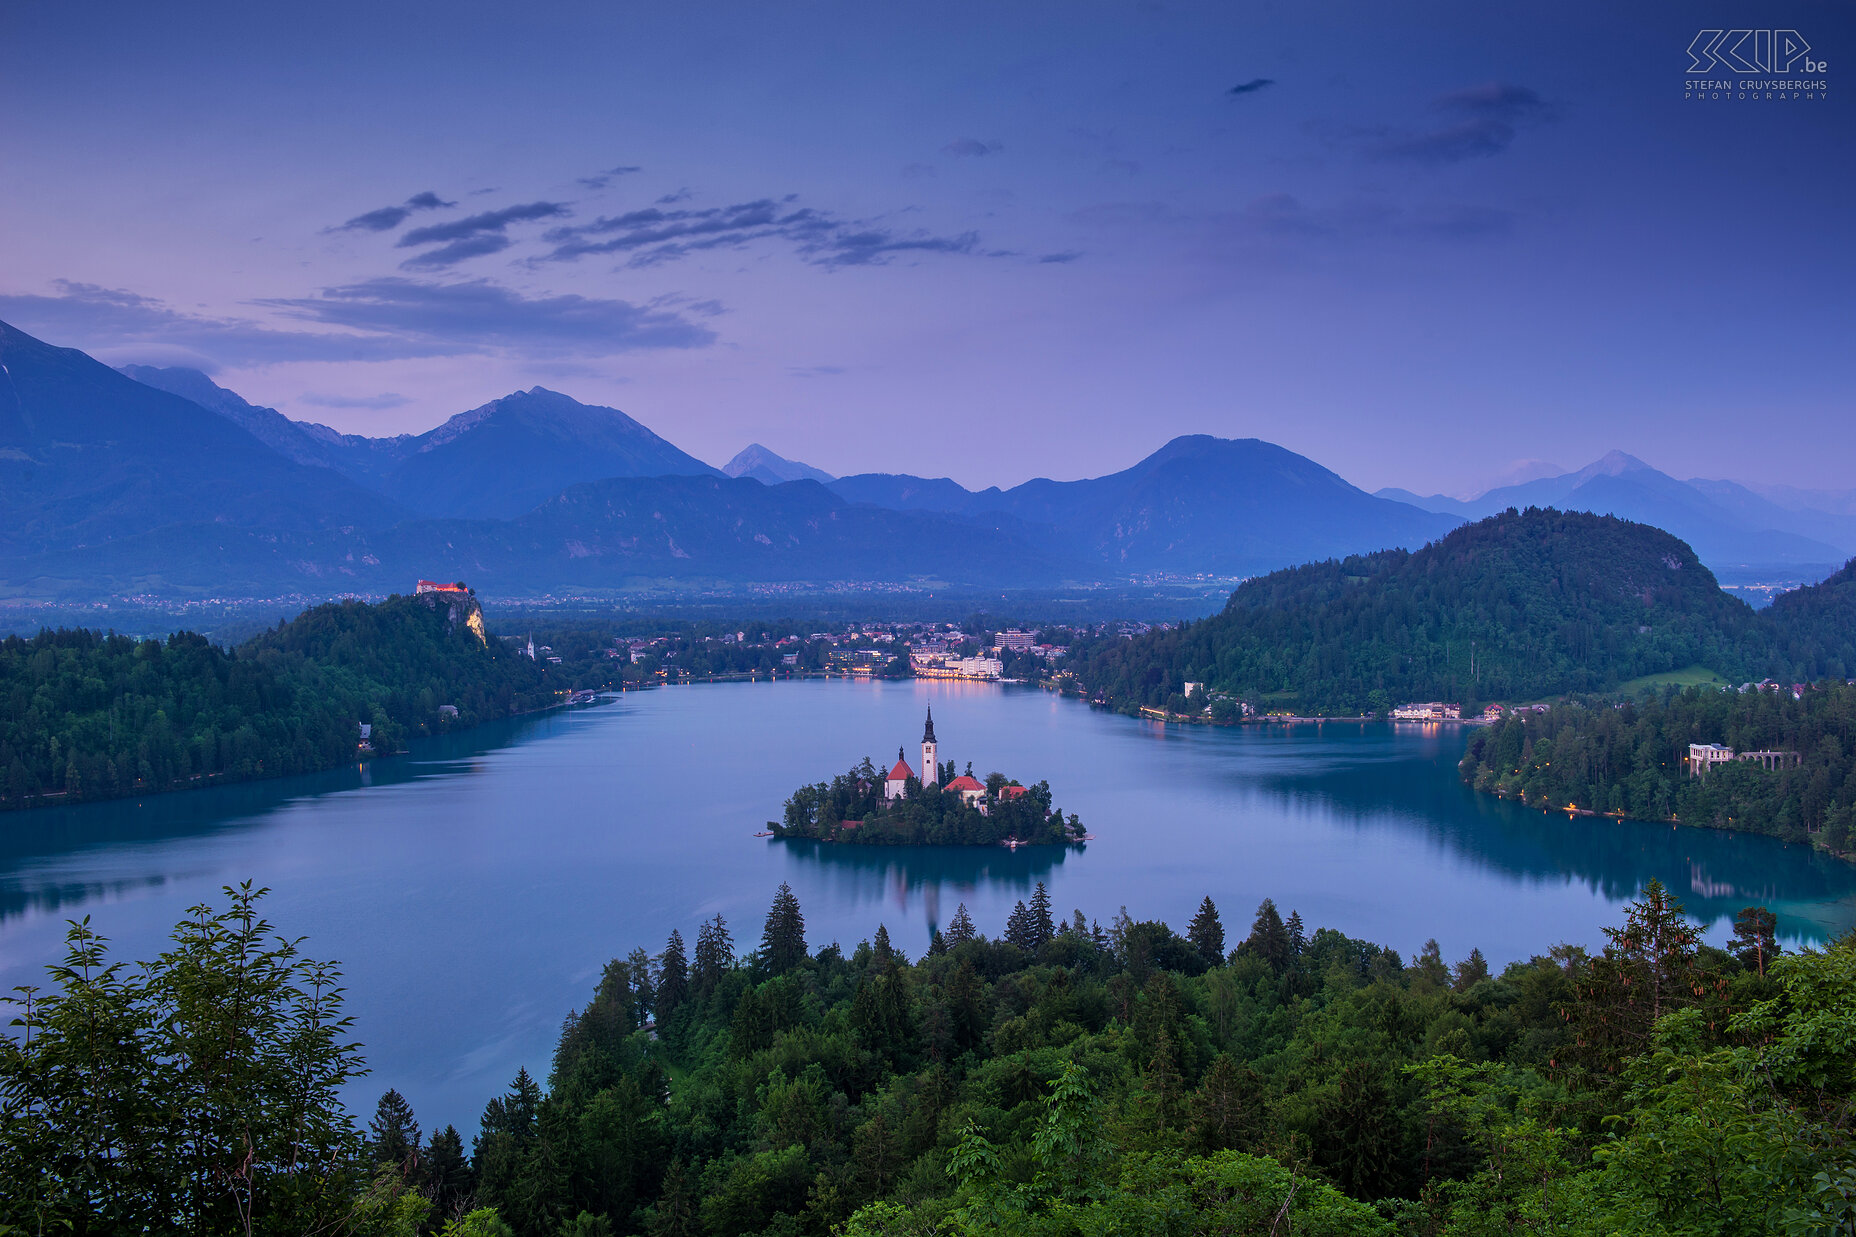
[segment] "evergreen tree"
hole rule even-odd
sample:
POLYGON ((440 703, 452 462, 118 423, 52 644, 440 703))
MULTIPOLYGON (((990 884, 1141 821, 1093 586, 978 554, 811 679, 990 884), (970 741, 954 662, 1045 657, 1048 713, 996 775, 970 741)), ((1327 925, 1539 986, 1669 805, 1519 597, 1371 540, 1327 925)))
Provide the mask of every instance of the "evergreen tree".
POLYGON ((651 1237, 703 1237, 703 1229, 698 1216, 699 1201, 689 1181, 683 1159, 674 1159, 665 1175, 661 1193, 653 1213, 648 1232, 651 1237))
POLYGON ((949 948, 976 939, 976 930, 966 906, 963 901, 958 907, 943 936, 949 948))
POLYGON ((629 992, 632 1026, 641 1026, 650 1020, 655 1008, 655 985, 652 972, 652 962, 643 947, 633 949, 628 958, 629 992))
POLYGON ((1035 932, 1030 911, 1022 900, 1019 900, 1008 918, 1003 939, 1008 943, 1028 952, 1036 952, 1035 932))
POLYGON ((471 1196, 473 1180, 460 1135, 454 1126, 448 1125, 443 1130, 434 1132, 423 1156, 425 1173, 436 1216, 441 1220, 455 1218, 462 1203, 471 1196))
POLYGON ((1260 904, 1249 936, 1240 947, 1244 952, 1260 957, 1280 974, 1291 962, 1291 941, 1285 925, 1272 899, 1266 897, 1260 904))
POLYGON ((1217 967, 1225 960, 1224 931, 1218 912, 1211 898, 1206 896, 1188 928, 1187 937, 1208 967, 1217 967))
POLYGON ((658 976, 656 998, 656 1008, 660 1020, 668 1020, 689 996, 689 978, 683 940, 679 932, 673 928, 658 962, 658 976))
POLYGON ((888 963, 894 956, 890 938, 885 924, 879 924, 874 943, 873 950, 876 963, 880 966, 888 963))
POLYGON ((762 960, 774 975, 784 974, 804 963, 807 957, 803 916, 799 902, 787 883, 783 882, 776 894, 765 921, 761 949, 762 960))
POLYGON ((417 1167, 421 1132, 410 1105, 396 1089, 389 1089, 379 1099, 375 1115, 369 1124, 366 1152, 371 1162, 377 1165, 391 1165, 404 1176, 410 1176, 417 1167))
POLYGON ((1044 883, 1040 881, 1035 887, 1029 909, 1029 925, 1033 942, 1031 949, 1034 953, 1055 937, 1055 926, 1052 915, 1050 897, 1044 883))
POLYGON ((1453 990, 1460 993, 1467 992, 1477 984, 1490 978, 1490 970, 1486 961, 1479 948, 1472 948, 1470 955, 1456 966, 1452 984, 1453 990))
POLYGON ((699 929, 694 955, 692 986, 697 995, 706 996, 713 992, 724 974, 734 963, 733 941, 723 917, 718 913, 713 920, 705 922, 699 929))
POLYGON ((1200 1154, 1229 1149, 1241 1149, 1251 1144, 1259 1130, 1255 1081, 1246 1068, 1239 1066, 1229 1054, 1220 1054, 1207 1071, 1191 1103, 1191 1141, 1200 1154))
POLYGON ((1292 911, 1285 925, 1289 939, 1291 959, 1299 960, 1306 951, 1308 944, 1303 921, 1298 911, 1292 911))
POLYGON ((1740 912, 1735 921, 1733 951, 1744 967, 1763 977, 1771 960, 1781 952, 1776 941, 1776 916, 1764 907, 1747 907, 1740 912))

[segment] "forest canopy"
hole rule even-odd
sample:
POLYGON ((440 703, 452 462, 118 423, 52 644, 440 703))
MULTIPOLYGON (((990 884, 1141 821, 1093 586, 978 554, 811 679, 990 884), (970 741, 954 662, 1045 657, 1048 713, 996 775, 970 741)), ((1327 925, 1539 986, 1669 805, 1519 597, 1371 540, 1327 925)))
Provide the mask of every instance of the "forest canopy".
POLYGON ((474 596, 396 596, 378 604, 347 601, 316 606, 232 649, 221 648, 185 630, 160 641, 68 628, 0 640, 0 808, 99 799, 324 769, 355 760, 360 753, 399 751, 410 737, 466 727, 554 701, 546 670, 486 635, 474 596), (360 726, 372 731, 363 750, 360 726))

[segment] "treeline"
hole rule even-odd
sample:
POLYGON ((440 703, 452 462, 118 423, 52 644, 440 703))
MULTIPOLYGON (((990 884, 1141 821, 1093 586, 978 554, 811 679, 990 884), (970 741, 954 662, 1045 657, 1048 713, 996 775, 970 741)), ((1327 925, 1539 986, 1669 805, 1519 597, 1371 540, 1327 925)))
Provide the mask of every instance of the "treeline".
POLYGON ((1066 816, 1052 805, 1052 793, 1047 780, 1025 787, 996 771, 984 778, 983 812, 946 786, 956 778, 954 762, 942 764, 937 785, 927 788, 911 775, 902 800, 885 799, 885 774, 866 757, 861 764, 829 781, 801 787, 785 802, 782 820, 768 823, 775 836, 872 845, 995 845, 1011 839, 1024 843, 1053 844, 1081 840, 1084 829, 1077 815, 1066 816))
POLYGON ((1850 851, 1856 827, 1856 686, 1831 681, 1807 688, 1795 699, 1791 690, 1724 691, 1697 687, 1613 706, 1598 701, 1561 703, 1542 713, 1521 714, 1472 735, 1459 769, 1476 789, 1553 810, 1576 808, 1637 818, 1741 829, 1803 843, 1815 837, 1835 851, 1850 851), (1768 769, 1755 762, 1730 761, 1696 778, 1687 763, 1689 744, 1719 743, 1739 751, 1797 752, 1796 766, 1768 769))
POLYGON ((223 914, 202 910, 177 929, 177 949, 135 973, 111 968, 101 941, 79 924, 53 991, 30 996, 19 1036, 0 1040, 0 1222, 28 1231, 350 1232, 366 1237, 647 1234, 651 1237, 1200 1234, 1730 1234, 1738 1236, 1848 1232, 1856 1088, 1856 942, 1781 957, 1769 912, 1747 908, 1726 951, 1705 945, 1668 892, 1652 882, 1597 953, 1564 945, 1493 974, 1477 952, 1449 967, 1431 942, 1414 959, 1260 907, 1246 935, 1232 940, 1208 898, 1181 935, 1160 921, 1057 919, 1042 887, 991 940, 961 910, 920 961, 903 956, 882 928, 853 950, 809 947, 799 901, 782 886, 753 949, 741 954, 721 916, 702 925, 692 952, 674 930, 660 953, 616 959, 562 1030, 545 1087, 524 1071, 487 1105, 469 1147, 451 1126, 425 1137, 404 1097, 388 1090, 364 1135, 333 1097, 360 1068, 340 1017, 338 974, 276 939, 245 888, 223 914))
POLYGON ((1532 700, 1565 693, 1610 691, 1635 678, 1702 665, 1730 679, 1845 677, 1856 670, 1856 584, 1848 567, 1824 584, 1787 595, 1762 614, 1725 593, 1685 543, 1659 530, 1610 517, 1529 508, 1467 525, 1414 553, 1397 550, 1292 568, 1243 583, 1218 616, 1132 639, 1097 640, 1073 650, 1072 668, 1083 691, 1119 708, 1188 708, 1182 685, 1201 682, 1207 695, 1294 712, 1349 715, 1383 711, 1407 701, 1442 700, 1477 708, 1484 702, 1532 700))
POLYGON ((474 598, 395 597, 375 606, 353 601, 320 605, 232 649, 219 648, 193 632, 177 632, 165 641, 62 628, 0 643, 0 808, 100 799, 331 768, 361 755, 359 725, 370 725, 372 751, 398 752, 410 737, 465 726, 541 706, 554 698, 544 669, 486 637, 474 598))

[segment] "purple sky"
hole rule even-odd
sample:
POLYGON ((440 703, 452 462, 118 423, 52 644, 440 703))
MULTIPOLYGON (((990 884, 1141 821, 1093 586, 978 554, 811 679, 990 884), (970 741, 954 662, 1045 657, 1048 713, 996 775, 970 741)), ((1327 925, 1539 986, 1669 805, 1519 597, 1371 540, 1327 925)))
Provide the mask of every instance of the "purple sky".
POLYGON ((1742 3, 1698 18, 1672 6, 1428 4, 708 4, 704 5, 96 3, 0 7, 0 319, 110 360, 199 365, 251 400, 358 433, 416 431, 513 389, 539 384, 623 408, 689 451, 719 464, 751 439, 829 470, 943 473, 971 486, 1114 471, 1182 432, 1259 436, 1312 456, 1361 486, 1465 491, 1532 457, 1575 467, 1618 447, 1674 474, 1849 488, 1856 444, 1852 115, 1845 91, 1856 31, 1848 6, 1742 3), (1828 65, 1826 99, 1684 101, 1691 42, 1702 24, 1795 28, 1828 65))

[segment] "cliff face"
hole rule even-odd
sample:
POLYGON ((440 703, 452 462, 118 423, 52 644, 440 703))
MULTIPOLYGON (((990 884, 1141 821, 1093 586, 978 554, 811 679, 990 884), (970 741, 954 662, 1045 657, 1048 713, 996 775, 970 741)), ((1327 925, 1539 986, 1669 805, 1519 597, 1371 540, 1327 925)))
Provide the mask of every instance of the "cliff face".
POLYGON ((473 590, 467 588, 462 591, 445 589, 418 593, 416 599, 435 612, 441 605, 447 609, 447 626, 454 628, 461 622, 468 627, 483 645, 487 648, 487 637, 480 604, 473 590))

